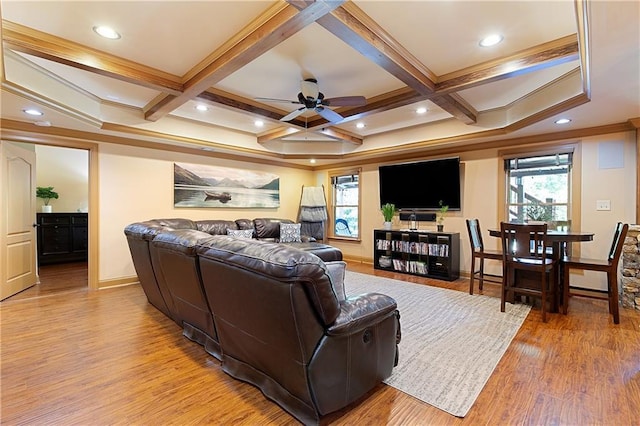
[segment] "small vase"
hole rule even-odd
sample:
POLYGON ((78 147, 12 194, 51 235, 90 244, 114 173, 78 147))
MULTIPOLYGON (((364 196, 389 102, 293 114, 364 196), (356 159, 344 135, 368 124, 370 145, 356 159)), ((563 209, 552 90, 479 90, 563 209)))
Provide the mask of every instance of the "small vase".
POLYGON ((444 225, 442 225, 438 224, 437 227, 437 232, 443 232, 444 228, 444 225))
POLYGON ((385 221, 383 225, 385 230, 391 230, 392 228, 392 222, 388 221, 390 222, 385 221))
POLYGON ((42 212, 45 213, 51 213, 52 211, 52 206, 50 205, 43 205, 42 208, 42 212))

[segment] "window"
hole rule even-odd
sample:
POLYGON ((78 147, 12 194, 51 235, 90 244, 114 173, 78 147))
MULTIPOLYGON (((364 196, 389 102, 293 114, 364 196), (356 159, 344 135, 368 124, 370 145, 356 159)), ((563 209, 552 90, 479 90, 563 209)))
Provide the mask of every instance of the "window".
POLYGON ((360 202, 359 186, 360 170, 345 172, 330 175, 332 191, 333 233, 333 237, 359 238, 359 229, 360 219, 359 214, 360 210, 359 206, 360 202))
POLYGON ((512 222, 539 221, 548 223, 552 228, 571 229, 571 175, 573 155, 570 151, 562 153, 546 154, 508 158, 504 160, 507 184, 506 213, 507 221, 512 222))

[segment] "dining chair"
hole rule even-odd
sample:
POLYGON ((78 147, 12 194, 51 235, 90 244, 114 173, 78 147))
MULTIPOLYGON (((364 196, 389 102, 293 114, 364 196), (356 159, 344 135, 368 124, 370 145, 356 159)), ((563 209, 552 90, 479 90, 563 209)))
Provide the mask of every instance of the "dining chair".
POLYGON ((479 290, 483 290, 483 284, 485 277, 492 277, 488 281, 502 283, 502 276, 493 274, 484 274, 484 263, 485 259, 496 260, 502 262, 503 256, 501 251, 497 250, 485 249, 484 247, 479 220, 477 219, 467 219, 466 222, 471 248, 471 268, 469 294, 473 296, 474 286, 474 279, 477 274, 479 282, 479 290), (476 263, 478 263, 478 269, 476 269, 476 263), (500 280, 495 280, 495 278, 500 278, 500 280))
POLYGON ((563 277, 563 287, 562 310, 563 314, 567 314, 570 291, 570 269, 576 269, 606 272, 607 278, 609 313, 613 315, 614 324, 619 324, 619 308, 617 275, 618 271, 618 265, 621 255, 624 243, 628 230, 628 225, 618 221, 615 229, 608 257, 605 259, 594 259, 566 256, 562 259, 564 271, 563 277))
POLYGON ((505 312, 505 303, 507 299, 513 300, 516 294, 541 298, 541 313, 542 321, 546 323, 547 301, 553 309, 556 305, 557 287, 555 270, 557 263, 547 251, 547 224, 518 224, 501 222, 501 233, 503 260, 503 281, 501 295, 501 312, 505 312), (531 271, 533 276, 540 280, 539 285, 529 285, 520 275, 531 271))

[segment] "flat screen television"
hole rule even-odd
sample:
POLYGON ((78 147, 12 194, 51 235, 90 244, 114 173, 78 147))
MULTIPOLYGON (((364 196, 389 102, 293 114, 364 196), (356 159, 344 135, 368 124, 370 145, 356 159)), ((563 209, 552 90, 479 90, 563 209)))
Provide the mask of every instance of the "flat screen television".
POLYGON ((391 165, 379 166, 379 178, 380 200, 381 205, 388 203, 395 204, 396 208, 402 210, 438 210, 440 206, 440 200, 452 210, 461 210, 461 202, 460 162, 459 157, 451 158, 391 165))

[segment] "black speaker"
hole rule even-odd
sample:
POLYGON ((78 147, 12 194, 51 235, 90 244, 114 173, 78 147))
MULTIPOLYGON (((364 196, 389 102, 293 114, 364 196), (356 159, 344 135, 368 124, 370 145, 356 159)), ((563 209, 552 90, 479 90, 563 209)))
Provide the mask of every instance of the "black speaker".
MULTIPOLYGON (((416 220, 419 221, 435 221, 436 219, 436 215, 437 214, 433 213, 415 212, 416 220)), ((410 216, 413 212, 400 212, 399 215, 399 219, 402 221, 406 221, 410 220, 410 216)))

